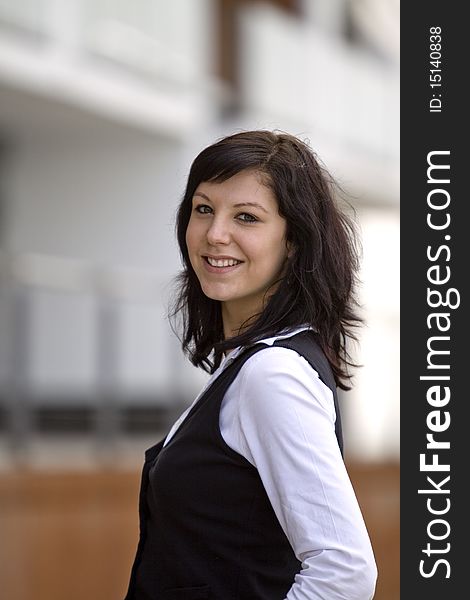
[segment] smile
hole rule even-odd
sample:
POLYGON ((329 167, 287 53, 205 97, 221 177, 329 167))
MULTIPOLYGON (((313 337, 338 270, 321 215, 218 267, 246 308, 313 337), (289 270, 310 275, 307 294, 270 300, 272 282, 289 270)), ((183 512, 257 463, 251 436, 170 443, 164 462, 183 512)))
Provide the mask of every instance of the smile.
POLYGON ((227 259, 215 259, 211 257, 204 257, 205 259, 211 266, 220 268, 221 267, 234 266, 243 262, 236 259, 231 258, 227 259))
POLYGON ((207 256, 203 256, 204 261, 204 265, 209 272, 214 273, 222 273, 229 272, 236 269, 240 265, 244 262, 233 258, 223 258, 217 259, 207 256))

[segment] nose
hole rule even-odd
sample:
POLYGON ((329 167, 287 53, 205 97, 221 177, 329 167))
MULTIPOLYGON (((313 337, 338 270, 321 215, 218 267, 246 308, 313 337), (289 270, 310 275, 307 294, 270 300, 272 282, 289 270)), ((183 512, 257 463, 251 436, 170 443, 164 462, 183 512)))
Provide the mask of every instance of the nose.
POLYGON ((214 217, 211 222, 211 224, 207 232, 207 240, 210 245, 226 244, 230 243, 231 237, 230 226, 226 219, 214 217))

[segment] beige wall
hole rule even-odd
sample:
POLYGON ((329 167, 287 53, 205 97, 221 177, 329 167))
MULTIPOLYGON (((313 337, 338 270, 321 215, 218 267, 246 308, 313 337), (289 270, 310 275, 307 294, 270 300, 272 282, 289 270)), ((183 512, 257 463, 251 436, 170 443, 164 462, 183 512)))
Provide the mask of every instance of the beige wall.
MULTIPOLYGON (((124 598, 138 537, 138 496, 140 473, 136 471, 120 472, 102 471, 54 472, 24 471, 0 475, 0 576, 2 596, 11 600, 82 600, 88 598, 103 600, 117 600, 124 598)), ((392 463, 372 466, 353 462, 348 467, 371 537, 379 569, 379 578, 375 600, 399 600, 399 465, 392 463)))

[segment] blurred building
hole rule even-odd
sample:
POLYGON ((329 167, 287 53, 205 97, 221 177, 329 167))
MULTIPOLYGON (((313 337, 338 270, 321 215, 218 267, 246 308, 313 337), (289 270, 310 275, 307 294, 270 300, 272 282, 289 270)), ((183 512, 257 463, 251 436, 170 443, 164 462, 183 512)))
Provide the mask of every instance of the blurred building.
POLYGON ((249 2, 199 0, 111 2, 100 0, 32 0, 21 2, 0 1, 1 277, 1 348, 0 379, 2 426, 16 452, 26 453, 38 432, 97 429, 106 436, 166 424, 195 393, 204 377, 184 361, 164 317, 171 282, 180 265, 173 233, 175 207, 183 191, 190 162, 197 151, 221 135, 244 128, 281 128, 306 138, 353 199, 362 225, 364 245, 363 299, 368 326, 363 332, 358 386, 344 404, 352 454, 379 459, 397 454, 398 236, 398 99, 397 8, 394 3, 344 0, 249 2))
POLYGON ((367 325, 362 332, 356 388, 343 399, 347 452, 351 461, 398 462, 398 375, 399 64, 397 0, 151 0, 0 0, 0 467, 61 467, 73 463, 139 466, 143 452, 194 397, 206 377, 184 360, 166 319, 172 280, 180 266, 174 235, 174 217, 192 158, 201 148, 227 133, 250 128, 284 129, 307 140, 352 199, 362 231, 364 254, 361 294, 367 325))

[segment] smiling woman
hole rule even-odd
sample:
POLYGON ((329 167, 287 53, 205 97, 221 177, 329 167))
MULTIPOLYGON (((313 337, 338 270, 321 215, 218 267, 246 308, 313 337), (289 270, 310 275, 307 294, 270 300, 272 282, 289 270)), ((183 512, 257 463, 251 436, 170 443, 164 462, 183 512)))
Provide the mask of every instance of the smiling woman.
POLYGON ((331 178, 307 145, 291 134, 250 131, 229 136, 204 149, 193 162, 177 217, 177 234, 183 265, 173 316, 182 315, 182 347, 194 364, 211 372, 206 386, 161 441, 147 451, 140 494, 141 535, 126 600, 228 600, 296 600, 302 598, 368 600, 373 597, 377 572, 368 534, 342 456, 343 444, 336 388, 350 389, 350 362, 345 342, 359 322, 354 297, 355 276, 358 265, 353 224, 336 206, 331 178))
POLYGON ((288 247, 286 239, 286 221, 279 213, 277 202, 271 189, 263 184, 261 175, 257 171, 249 170, 237 174, 223 182, 202 182, 196 189, 193 199, 193 208, 186 231, 186 240, 190 261, 206 297, 222 302, 221 307, 225 340, 240 332, 245 323, 261 312, 268 294, 273 293, 283 274, 288 256, 288 247))

